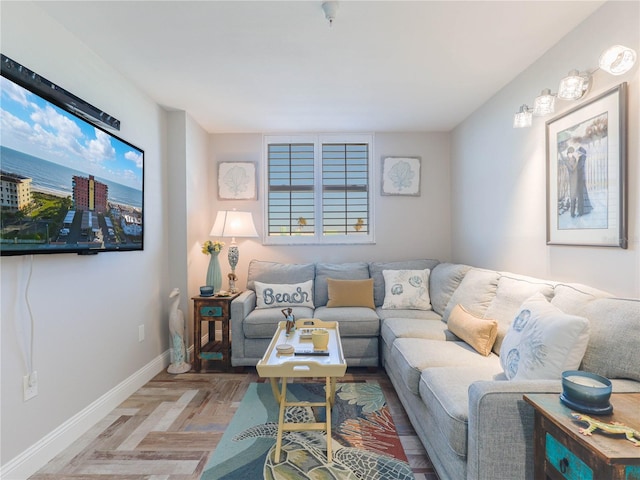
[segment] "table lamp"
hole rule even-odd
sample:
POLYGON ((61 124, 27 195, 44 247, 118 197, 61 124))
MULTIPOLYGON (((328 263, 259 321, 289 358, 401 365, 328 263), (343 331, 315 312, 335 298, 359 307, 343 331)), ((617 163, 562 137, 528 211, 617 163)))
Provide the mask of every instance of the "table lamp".
POLYGON ((231 268, 230 285, 230 290, 235 290, 234 286, 235 272, 239 257, 239 251, 236 242, 236 237, 258 237, 254 224, 251 212, 241 212, 234 210, 230 211, 218 211, 216 219, 210 233, 210 236, 217 237, 232 237, 228 252, 228 260, 231 268))

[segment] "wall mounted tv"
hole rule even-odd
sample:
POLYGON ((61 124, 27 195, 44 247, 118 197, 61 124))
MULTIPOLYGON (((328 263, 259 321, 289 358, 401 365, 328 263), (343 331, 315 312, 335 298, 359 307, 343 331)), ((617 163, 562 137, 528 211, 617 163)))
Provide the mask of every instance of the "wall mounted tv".
POLYGON ((63 90, 29 70, 31 79, 38 78, 38 85, 21 80, 22 66, 2 55, 0 83, 0 117, 2 128, 0 139, 0 171, 1 175, 0 198, 0 252, 2 256, 61 253, 92 254, 102 252, 143 250, 143 183, 144 151, 97 125, 98 121, 90 122, 69 111, 74 109, 54 96, 47 95, 45 85, 53 85, 52 90, 63 90))

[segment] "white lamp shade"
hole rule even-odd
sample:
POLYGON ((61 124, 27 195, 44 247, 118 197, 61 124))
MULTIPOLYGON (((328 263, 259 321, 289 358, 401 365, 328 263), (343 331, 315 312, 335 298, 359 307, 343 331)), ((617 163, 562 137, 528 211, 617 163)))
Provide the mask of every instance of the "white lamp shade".
POLYGON ((258 237, 253 220, 251 212, 239 212, 234 210, 232 211, 218 211, 216 219, 210 233, 211 237, 258 237))
POLYGON ((620 45, 614 45, 603 52, 599 60, 599 64, 600 68, 613 75, 621 75, 627 72, 632 68, 636 61, 637 56, 635 51, 633 49, 620 45))

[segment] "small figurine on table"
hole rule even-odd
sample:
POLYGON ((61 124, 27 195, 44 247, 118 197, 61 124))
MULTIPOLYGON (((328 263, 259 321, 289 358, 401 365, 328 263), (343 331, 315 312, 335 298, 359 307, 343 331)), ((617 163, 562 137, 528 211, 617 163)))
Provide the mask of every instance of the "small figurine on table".
POLYGON ((281 310, 286 319, 286 335, 289 336, 292 331, 295 330, 295 321, 294 316, 292 313, 292 308, 288 307, 290 308, 285 308, 281 310))

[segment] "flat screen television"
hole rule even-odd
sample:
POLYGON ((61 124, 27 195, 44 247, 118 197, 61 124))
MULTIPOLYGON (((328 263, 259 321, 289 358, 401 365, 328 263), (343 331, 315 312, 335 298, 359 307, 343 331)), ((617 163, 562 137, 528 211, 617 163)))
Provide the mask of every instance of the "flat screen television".
POLYGON ((0 198, 0 252, 2 256, 62 253, 92 254, 102 252, 143 250, 144 151, 94 123, 70 112, 70 107, 49 98, 38 89, 19 84, 3 69, 0 78, 0 118, 2 128, 0 138, 0 169, 1 175, 0 198))

